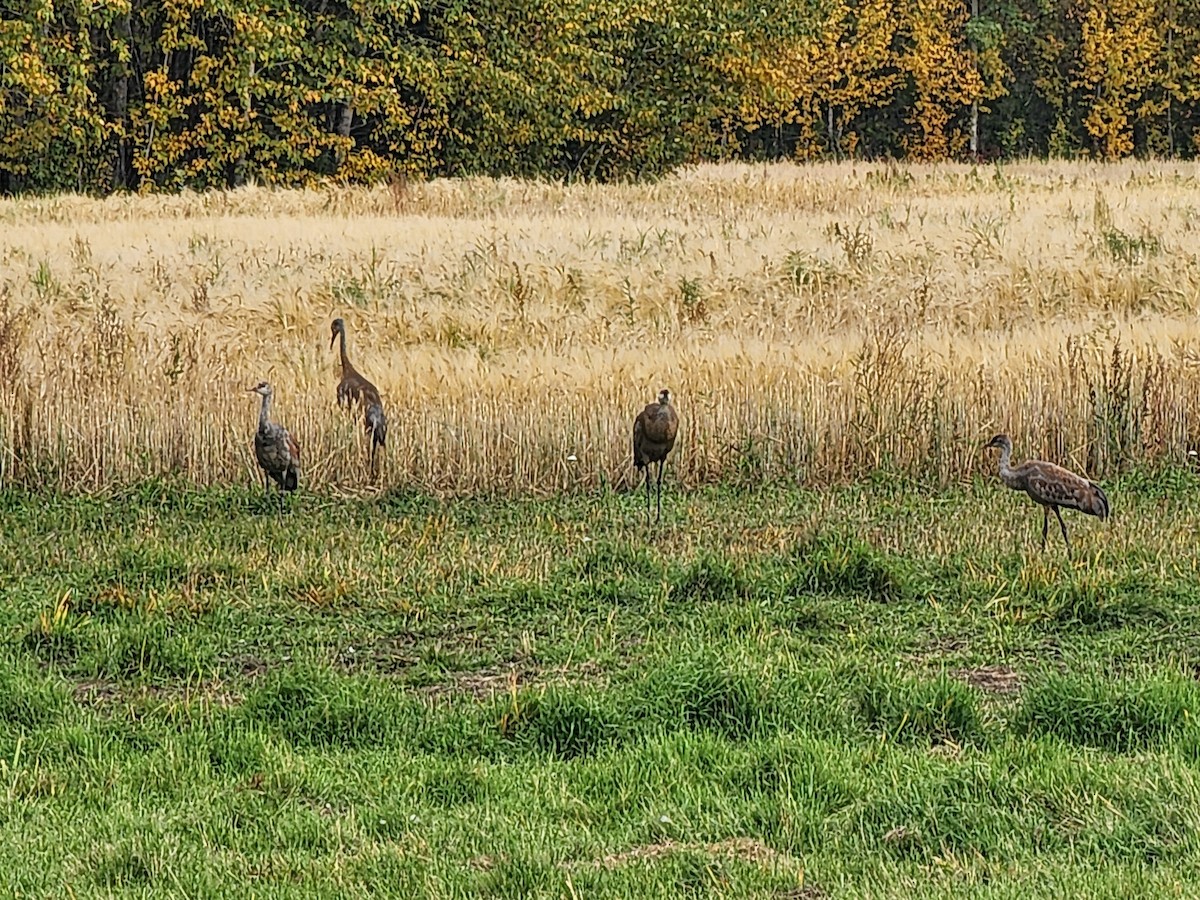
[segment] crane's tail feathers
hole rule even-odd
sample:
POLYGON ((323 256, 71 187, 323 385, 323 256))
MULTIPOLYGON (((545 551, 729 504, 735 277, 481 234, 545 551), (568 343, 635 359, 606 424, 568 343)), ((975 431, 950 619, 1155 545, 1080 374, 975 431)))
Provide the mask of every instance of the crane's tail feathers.
POLYGON ((1107 519, 1110 513, 1110 508, 1107 496, 1101 487, 1094 482, 1091 482, 1094 493, 1093 508, 1094 514, 1098 516, 1101 520, 1107 519))
POLYGON ((374 444, 381 446, 386 445, 387 424, 386 417, 381 406, 373 403, 366 412, 366 429, 371 435, 374 444))
POLYGON ((298 472, 294 469, 289 469, 284 474, 281 486, 284 491, 295 491, 298 487, 298 472))

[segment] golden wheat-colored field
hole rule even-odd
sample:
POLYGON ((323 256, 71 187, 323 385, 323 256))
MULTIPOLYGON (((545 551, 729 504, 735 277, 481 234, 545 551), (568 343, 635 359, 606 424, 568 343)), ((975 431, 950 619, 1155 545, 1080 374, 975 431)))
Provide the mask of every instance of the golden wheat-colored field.
POLYGON ((1014 434, 1018 458, 1039 453, 1100 476, 1142 461, 1189 458, 1200 401, 1200 169, 1183 163, 1034 163, 993 167, 848 164, 705 166, 651 184, 616 186, 539 184, 487 179, 299 192, 247 189, 229 193, 151 197, 16 199, 0 203, 0 482, 86 489, 177 472, 198 483, 255 481, 251 443, 259 399, 245 390, 264 377, 277 388, 273 417, 291 428, 304 449, 303 486, 316 489, 402 486, 442 492, 538 493, 633 480, 628 448, 632 415, 663 386, 671 387, 683 424, 671 475, 687 485, 728 477, 784 476, 812 483, 858 477, 880 465, 950 482, 994 463, 979 448, 998 429, 1014 434), (359 420, 334 405, 338 369, 328 324, 335 315, 346 318, 352 361, 382 389, 390 418, 389 449, 378 477, 370 477, 359 420))

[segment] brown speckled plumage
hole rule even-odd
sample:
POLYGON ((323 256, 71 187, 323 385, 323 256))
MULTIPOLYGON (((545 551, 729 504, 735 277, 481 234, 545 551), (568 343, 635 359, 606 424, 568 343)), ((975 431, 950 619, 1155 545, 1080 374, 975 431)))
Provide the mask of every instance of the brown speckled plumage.
POLYGON ((1059 508, 1071 508, 1104 520, 1110 512, 1108 497, 1099 485, 1060 466, 1042 460, 1029 460, 1016 467, 1011 466, 1012 441, 1007 434, 998 434, 985 447, 1000 449, 999 472, 1002 481, 1010 488, 1024 492, 1036 503, 1043 507, 1044 515, 1042 542, 1043 549, 1047 539, 1049 513, 1053 510, 1059 522, 1067 549, 1070 554, 1070 545, 1065 524, 1059 512, 1059 508))
POLYGON ((371 439, 371 460, 374 465, 376 449, 386 444, 387 423, 380 394, 375 385, 359 373, 349 360, 347 354, 345 325, 342 318, 335 318, 331 324, 331 347, 340 337, 340 359, 342 375, 336 390, 338 404, 347 408, 356 403, 361 405, 364 412, 364 426, 371 439))
POLYGON ((282 492, 297 490, 300 464, 300 450, 296 441, 282 425, 269 421, 269 410, 274 391, 265 380, 249 390, 262 396, 262 404, 254 444, 256 460, 264 473, 264 484, 269 487, 268 479, 275 481, 279 487, 282 505, 282 492))
POLYGON ((657 463, 657 521, 661 520, 661 505, 663 470, 666 458, 673 448, 678 429, 678 416, 670 401, 669 390, 662 389, 657 402, 647 405, 635 418, 632 441, 633 461, 638 470, 645 469, 647 516, 649 521, 650 499, 650 463, 657 463))

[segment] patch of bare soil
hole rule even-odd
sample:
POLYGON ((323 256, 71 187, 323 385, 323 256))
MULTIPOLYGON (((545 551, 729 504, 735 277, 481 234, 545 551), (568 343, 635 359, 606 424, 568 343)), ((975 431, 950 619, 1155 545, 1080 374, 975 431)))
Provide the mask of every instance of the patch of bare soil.
POLYGON ((361 645, 351 645, 342 649, 338 656, 338 664, 349 670, 370 669, 382 675, 396 675, 417 664, 421 658, 412 651, 417 639, 410 635, 384 635, 369 643, 361 645))
POLYGON ((990 665, 957 670, 953 673, 955 677, 964 681, 968 684, 985 692, 1000 695, 1010 695, 1019 692, 1022 686, 1020 675, 1011 667, 1003 665, 990 665))
MULTIPOLYGON (((593 867, 611 869, 643 861, 653 861, 678 852, 698 852, 713 857, 733 859, 765 866, 777 866, 800 871, 800 862, 788 854, 779 852, 760 841, 747 837, 736 837, 713 843, 683 842, 667 839, 606 856, 589 864, 593 867)), ((803 894, 798 896, 819 896, 819 894, 803 894)))
POLYGON ((500 694, 508 693, 531 680, 530 673, 515 666, 504 668, 491 668, 465 672, 450 673, 446 680, 421 687, 421 692, 437 697, 468 694, 477 700, 489 699, 500 694))
POLYGON ((268 666, 265 660, 252 654, 242 654, 229 658, 226 662, 230 669, 245 678, 252 679, 260 677, 266 673, 268 666))
POLYGON ((958 758, 962 754, 962 749, 961 745, 951 742, 945 742, 932 745, 929 751, 932 755, 952 759, 958 758))
POLYGON ((923 644, 920 649, 906 657, 917 663, 927 665, 932 662, 942 662, 947 657, 952 657, 970 649, 970 642, 963 637, 951 635, 942 635, 931 639, 923 644))
POLYGON ((84 680, 76 685, 73 692, 76 702, 95 708, 105 708, 121 703, 139 704, 150 703, 170 704, 199 702, 219 706, 235 706, 244 699, 242 695, 229 689, 225 683, 215 679, 197 683, 190 682, 173 685, 122 685, 106 678, 84 680))
POLYGON ((83 705, 100 706, 119 700, 121 692, 120 688, 116 683, 106 679, 100 678, 85 680, 76 685, 73 692, 75 700, 83 705))
POLYGON ((821 900, 828 896, 823 890, 815 885, 804 885, 777 895, 782 900, 821 900))
POLYGON ((919 838, 919 833, 914 829, 902 825, 894 827, 884 834, 883 841, 889 844, 908 845, 916 842, 919 838))
POLYGON ((490 699, 500 694, 508 694, 520 687, 555 683, 570 684, 600 684, 604 678, 600 665, 592 661, 585 661, 579 664, 547 668, 527 660, 517 660, 498 666, 469 671, 449 673, 443 681, 423 686, 420 690, 430 696, 439 697, 467 694, 478 700, 490 699))

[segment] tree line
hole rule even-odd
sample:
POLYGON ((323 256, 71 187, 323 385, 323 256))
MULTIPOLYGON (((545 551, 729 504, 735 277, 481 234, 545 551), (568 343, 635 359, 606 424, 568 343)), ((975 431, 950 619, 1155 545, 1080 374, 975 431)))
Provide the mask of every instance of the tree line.
POLYGON ((612 0, 12 0, 0 10, 0 193, 232 187, 247 181, 295 186, 325 179, 365 183, 398 174, 418 176, 477 174, 606 179, 655 176, 685 162, 737 158, 892 158, 914 160, 1064 156, 1196 155, 1200 140, 1200 3, 1175 0, 612 0))

